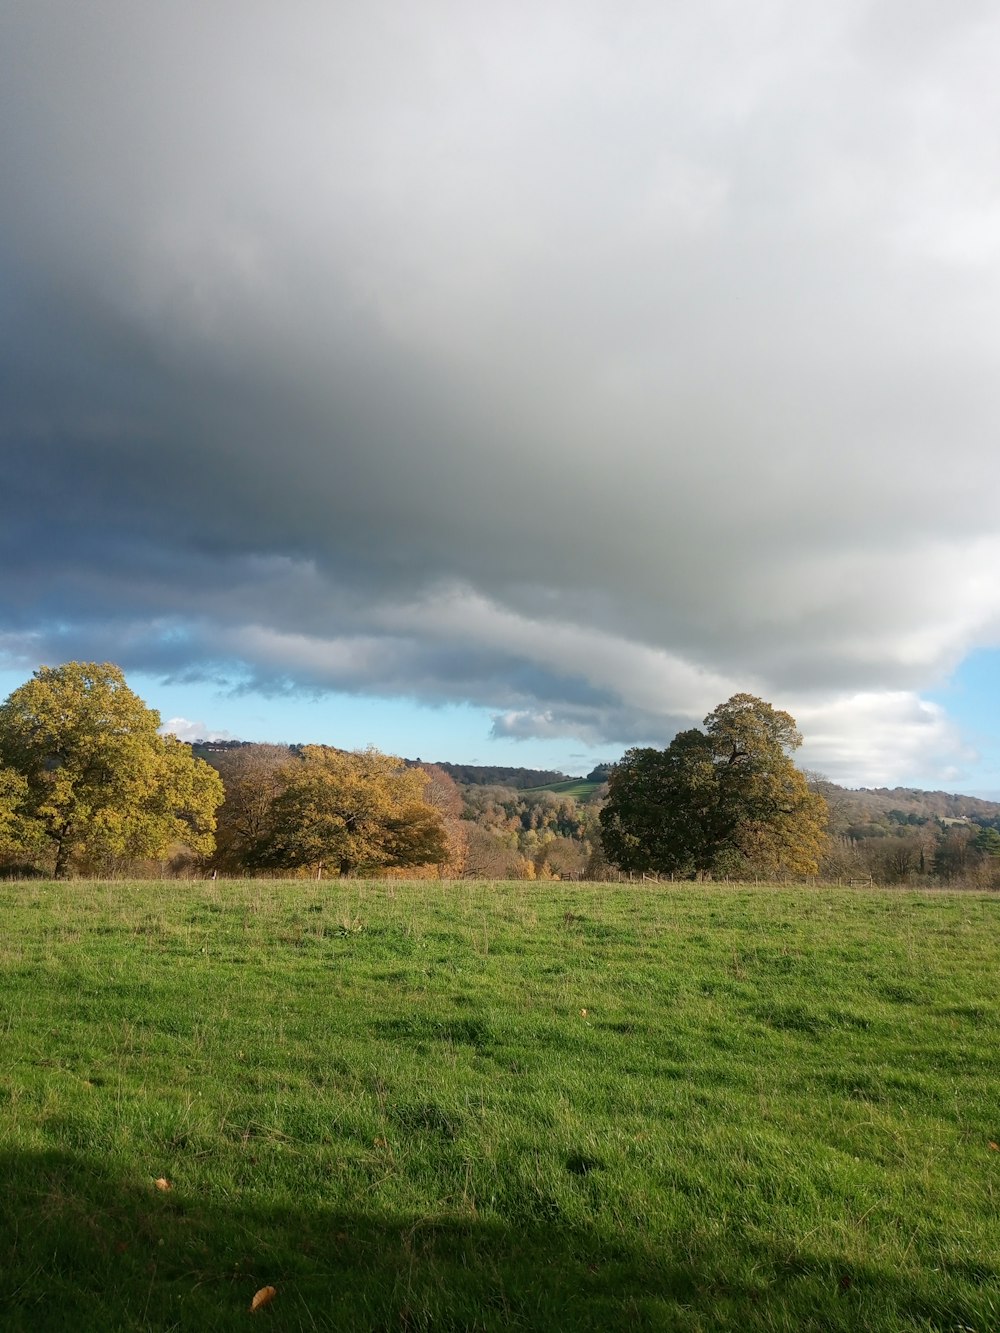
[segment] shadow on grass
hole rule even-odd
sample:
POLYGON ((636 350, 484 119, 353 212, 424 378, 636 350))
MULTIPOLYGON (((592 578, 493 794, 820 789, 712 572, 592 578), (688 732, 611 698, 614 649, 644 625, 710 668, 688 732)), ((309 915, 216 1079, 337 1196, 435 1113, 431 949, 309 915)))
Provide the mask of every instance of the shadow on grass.
POLYGON ((994 1271, 938 1276, 923 1288, 876 1270, 841 1271, 835 1260, 807 1254, 692 1255, 622 1244, 599 1232, 551 1222, 393 1216, 186 1196, 180 1188, 160 1193, 153 1181, 117 1180, 97 1163, 80 1156, 54 1153, 0 1156, 0 1254, 3 1264, 0 1323, 5 1330, 237 1329, 245 1327, 252 1295, 265 1284, 277 1287, 278 1297, 253 1319, 272 1329, 391 1330, 402 1333, 514 1329, 627 1330, 645 1329, 710 1330, 980 1330, 998 1279, 994 1271))

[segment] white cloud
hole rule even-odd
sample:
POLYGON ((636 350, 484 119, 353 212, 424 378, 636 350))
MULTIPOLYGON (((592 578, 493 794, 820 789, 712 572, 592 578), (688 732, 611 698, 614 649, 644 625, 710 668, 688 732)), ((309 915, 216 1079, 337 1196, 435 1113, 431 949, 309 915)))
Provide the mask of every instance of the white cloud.
POLYGON ((979 757, 939 706, 906 691, 864 693, 796 708, 795 715, 806 740, 797 757, 799 763, 849 785, 892 786, 899 784, 901 773, 920 774, 924 780, 951 786, 961 771, 979 757))
POLYGON ((229 732, 222 730, 213 730, 207 727, 203 721, 193 721, 180 717, 174 717, 163 723, 159 729, 160 735, 173 735, 179 740, 190 743, 198 740, 213 741, 229 740, 234 739, 229 732))

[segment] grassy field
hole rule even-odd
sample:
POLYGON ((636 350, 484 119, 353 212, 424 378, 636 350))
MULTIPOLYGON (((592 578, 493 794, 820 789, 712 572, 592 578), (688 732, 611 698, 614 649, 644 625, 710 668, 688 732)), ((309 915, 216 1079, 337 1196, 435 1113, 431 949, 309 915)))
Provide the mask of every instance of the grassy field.
POLYGON ((570 796, 581 802, 587 802, 604 784, 597 782, 591 782, 581 779, 568 779, 564 781, 545 784, 535 787, 520 789, 527 793, 536 793, 544 791, 562 795, 570 796))
POLYGON ((991 1333, 1000 1328, 1000 896, 682 886, 222 883, 0 885, 0 1324, 5 1330, 234 1329, 427 1330, 932 1330, 991 1333), (250 1317, 251 1296, 267 1284, 278 1296, 250 1317))

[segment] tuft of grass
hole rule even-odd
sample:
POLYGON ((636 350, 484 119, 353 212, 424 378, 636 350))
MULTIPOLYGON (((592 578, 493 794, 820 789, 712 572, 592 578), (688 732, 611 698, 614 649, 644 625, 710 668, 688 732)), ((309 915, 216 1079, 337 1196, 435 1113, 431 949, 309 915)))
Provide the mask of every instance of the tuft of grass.
POLYGON ((0 1325, 13 1330, 240 1329, 256 1289, 274 1284, 278 1297, 253 1317, 276 1329, 403 1330, 858 1330, 989 1331, 1000 1327, 1000 1101, 1000 1020, 994 994, 1000 965, 1000 899, 986 895, 740 887, 222 881, 205 884, 72 883, 0 885, 0 1255, 0 1325))

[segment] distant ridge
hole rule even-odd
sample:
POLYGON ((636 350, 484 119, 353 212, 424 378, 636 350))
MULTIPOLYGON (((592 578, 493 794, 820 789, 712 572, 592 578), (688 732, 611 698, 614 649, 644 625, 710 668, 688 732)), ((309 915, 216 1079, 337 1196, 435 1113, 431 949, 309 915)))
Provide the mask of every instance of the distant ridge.
POLYGON ((896 814, 912 815, 915 819, 969 819, 992 822, 1000 816, 1000 803, 976 797, 941 791, 926 791, 909 787, 849 789, 822 779, 813 784, 826 798, 832 810, 851 811, 862 817, 896 814))
MULTIPOLYGON (((488 785, 519 789, 545 787, 555 784, 568 784, 585 781, 582 777, 575 777, 556 770, 537 770, 528 768, 458 764, 436 760, 434 765, 448 773, 456 782, 467 785, 488 785)), ((424 762, 418 759, 416 763, 424 762)))
MULTIPOLYGON (((931 820, 961 820, 1000 825, 1000 802, 940 790, 926 791, 910 787, 847 788, 820 777, 813 780, 812 785, 826 797, 831 809, 831 824, 833 829, 853 822, 866 823, 889 817, 889 824, 922 823, 931 820)), ((459 764, 446 761, 434 761, 433 766, 449 774, 457 783, 467 786, 499 786, 518 790, 545 789, 587 800, 599 789, 613 766, 611 762, 599 764, 587 776, 573 776, 558 770, 543 770, 510 766, 459 764)), ((191 743, 195 753, 213 763, 212 757, 255 745, 256 741, 230 740, 196 740, 191 743)), ((430 762, 419 758, 405 760, 407 764, 431 766, 430 762)), ((302 743, 287 746, 292 755, 301 750, 302 743)))
MULTIPOLYGON (((538 770, 519 767, 458 764, 445 761, 428 761, 418 758, 403 761, 410 766, 436 767, 447 773, 458 783, 471 786, 489 785, 517 789, 568 786, 587 782, 583 777, 576 777, 557 770, 538 770)), ((197 739, 190 743, 195 753, 212 763, 212 754, 222 754, 256 746, 257 742, 233 739, 218 741, 197 739)), ((287 745, 290 755, 302 750, 303 743, 287 745)))

